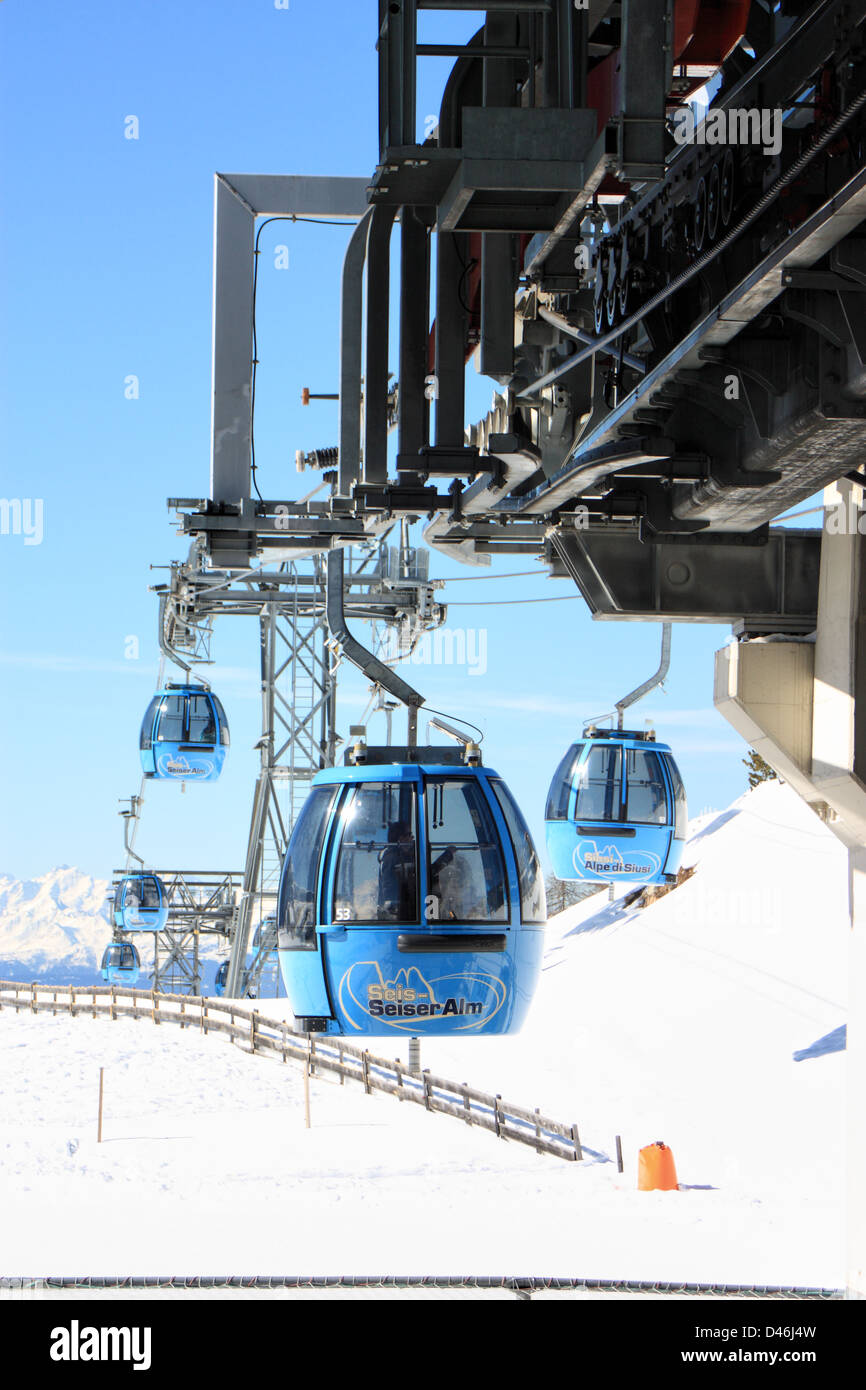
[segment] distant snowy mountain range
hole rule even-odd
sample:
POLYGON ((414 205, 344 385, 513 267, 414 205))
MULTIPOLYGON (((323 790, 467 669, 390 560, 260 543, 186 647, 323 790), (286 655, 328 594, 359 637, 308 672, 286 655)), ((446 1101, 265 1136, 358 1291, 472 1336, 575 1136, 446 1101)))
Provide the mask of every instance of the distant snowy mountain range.
POLYGON ((32 880, 22 880, 0 875, 0 979, 36 981, 55 983, 101 983, 99 964, 104 948, 111 936, 107 899, 109 880, 90 877, 74 867, 62 866, 32 880))
MULTIPOLYGON (((73 867, 62 866, 32 880, 20 880, 0 874, 0 980, 82 985, 103 984, 99 967, 105 947, 113 936, 109 896, 111 881, 92 877, 73 867)), ((144 969, 138 987, 148 988, 152 962, 152 934, 142 933, 136 939, 144 969)), ((214 948, 209 942, 202 947, 202 957, 211 958, 204 969, 207 983, 217 962, 214 948)))

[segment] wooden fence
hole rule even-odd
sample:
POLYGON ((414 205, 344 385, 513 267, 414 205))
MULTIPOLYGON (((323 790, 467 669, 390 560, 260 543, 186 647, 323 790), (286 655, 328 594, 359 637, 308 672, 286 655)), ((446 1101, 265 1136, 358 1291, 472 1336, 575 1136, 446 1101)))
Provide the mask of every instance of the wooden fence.
POLYGON ((347 1081, 362 1085, 367 1095, 377 1091, 493 1133, 500 1139, 514 1141, 567 1161, 580 1161, 584 1157, 577 1124, 562 1123, 469 1086, 442 1078, 427 1070, 411 1074, 402 1060, 384 1058, 333 1036, 297 1033, 284 1021, 266 1019, 256 1010, 225 999, 160 993, 117 986, 61 986, 0 981, 0 1009, 94 1017, 150 1019, 157 1025, 169 1023, 206 1033, 217 1032, 246 1047, 254 1054, 305 1064, 311 1075, 329 1073, 339 1077, 341 1086, 347 1081))

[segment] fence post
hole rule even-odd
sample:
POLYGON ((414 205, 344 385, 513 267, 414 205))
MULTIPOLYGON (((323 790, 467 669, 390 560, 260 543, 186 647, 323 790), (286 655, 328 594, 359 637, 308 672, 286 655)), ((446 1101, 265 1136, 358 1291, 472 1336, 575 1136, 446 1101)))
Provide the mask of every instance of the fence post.
POLYGON ((55 989, 53 993, 52 1010, 52 1016, 56 1017, 57 992, 55 989))
POLYGON ((623 1164, 622 1144, 620 1134, 615 1136, 617 1163, 617 1169, 619 1173, 623 1173, 624 1169, 623 1164))
MULTIPOLYGON (((538 1106, 529 1117, 530 1133, 534 1123, 534 1139, 522 1134, 508 1135, 509 1115, 500 1095, 484 1098, 486 1105, 492 1100, 493 1128, 497 1138, 504 1140, 515 1137, 535 1148, 538 1153, 550 1152, 572 1161, 582 1161, 584 1157, 577 1124, 566 1126, 549 1122, 554 1132, 563 1138, 566 1147, 564 1152, 545 1139, 541 1112, 538 1106), (566 1151, 570 1136, 572 1152, 566 1151)), ((310 1033, 298 1035, 283 1021, 267 1020, 281 1035, 282 1061, 288 1062, 288 1036, 305 1037, 304 1071, 305 1125, 311 1129, 311 1077, 315 1075, 316 1039, 310 1033)), ((108 990, 111 1019, 118 1018, 118 996, 131 997, 136 1018, 138 998, 150 994, 151 1012, 154 1023, 160 1024, 160 995, 156 987, 150 991, 118 989, 113 984, 108 990)), ((471 1127, 475 1123, 468 1083, 445 1082, 449 1095, 462 1100, 462 1114, 455 1114, 471 1127)), ((24 991, 29 993, 28 1007, 38 1010, 39 984, 34 980, 29 985, 9 981, 2 987, 12 990, 16 1013, 23 1007, 24 991)), ((356 1050, 349 1046, 349 1054, 361 1061, 361 1075, 350 1070, 350 1079, 362 1079, 366 1095, 372 1094, 371 1055, 367 1049, 356 1050)), ((401 1102, 408 1096, 405 1084, 406 1065, 397 1057, 392 1066, 396 1084, 393 1092, 401 1102)), ((428 1112, 435 1110, 430 1069, 423 1069, 420 1074, 423 1103, 428 1112)), ((52 989, 52 1013, 56 1017, 61 989, 68 992, 70 1016, 76 1014, 76 990, 73 985, 52 989)), ((345 1085, 346 1047, 342 1039, 336 1039, 340 1085, 345 1085)), ((102 1142, 104 1095, 104 1068, 100 1068, 98 1142, 102 1142)), ((258 1012, 250 1014, 250 1040, 252 1053, 257 1054, 258 1012)), ((209 1010, 206 998, 198 997, 201 1031, 206 1034, 209 1010)), ((194 1019, 187 1022, 185 997, 181 997, 178 1016, 182 1027, 192 1026, 194 1019)), ((97 988, 85 989, 85 994, 91 993, 91 1009, 95 1018, 99 1015, 97 988)), ((623 1172, 622 1136, 616 1135, 617 1170, 623 1172)), ((218 1004, 218 1012, 230 1012, 234 1028, 235 1010, 218 1004)), ((7 994, 0 1002, 0 1007, 10 1002, 7 994)))
POLYGON ((574 1157, 575 1161, 582 1161, 583 1157, 582 1149, 579 1137, 577 1123, 571 1126, 571 1134, 575 1152, 574 1157))

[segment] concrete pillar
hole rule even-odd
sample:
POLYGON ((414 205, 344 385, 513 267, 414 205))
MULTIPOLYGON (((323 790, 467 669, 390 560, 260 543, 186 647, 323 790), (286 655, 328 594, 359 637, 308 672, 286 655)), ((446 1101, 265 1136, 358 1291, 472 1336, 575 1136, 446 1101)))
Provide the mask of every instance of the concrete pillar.
POLYGON ((733 643, 716 654, 714 701, 716 707, 740 734, 771 766, 803 796, 810 799, 815 644, 809 641, 751 642, 733 643))
POLYGON ((851 923, 851 936, 849 952, 849 1009, 846 1056, 848 1095, 847 1131, 847 1211, 846 1234, 847 1256, 847 1295, 849 1299, 866 1299, 866 848, 849 850, 849 880, 851 923))
MULTIPOLYGON (((849 961, 849 1011, 847 1045, 848 1115, 847 1138, 847 1297, 866 1298, 866 978, 866 548, 866 515, 863 510, 863 487, 843 479, 825 490, 817 630, 815 642, 745 642, 716 653, 715 705, 750 745, 818 812, 849 851, 849 905, 851 929, 849 961)), ((816 924, 815 949, 820 950, 820 924, 816 924)))
POLYGON ((866 568, 860 523, 863 518, 863 490, 858 484, 843 480, 825 490, 825 512, 820 581, 813 729, 813 780, 839 820, 832 827, 849 846, 849 904, 851 927, 849 954, 849 1013, 847 1039, 848 1121, 847 1228, 848 1298, 866 1298, 866 995, 866 788, 863 781, 863 741, 866 730, 866 682, 864 678, 864 591, 866 568))
POLYGON ((815 786, 842 822, 836 833, 851 847, 866 846, 866 786, 863 781, 866 728, 866 644, 864 640, 864 607, 866 603, 866 567, 863 560, 866 538, 857 527, 861 519, 866 527, 862 487, 843 479, 825 490, 825 518, 822 542, 813 706, 812 777, 815 786))
POLYGON ((819 599, 819 620, 816 646, 813 727, 813 782, 837 818, 830 826, 849 846, 849 905, 851 928, 849 951, 849 1008, 846 1058, 848 1090, 847 1141, 847 1292, 849 1299, 866 1299, 866 1041, 866 795, 863 741, 866 736, 866 686, 864 626, 866 567, 864 563, 863 488, 846 479, 826 488, 819 599))

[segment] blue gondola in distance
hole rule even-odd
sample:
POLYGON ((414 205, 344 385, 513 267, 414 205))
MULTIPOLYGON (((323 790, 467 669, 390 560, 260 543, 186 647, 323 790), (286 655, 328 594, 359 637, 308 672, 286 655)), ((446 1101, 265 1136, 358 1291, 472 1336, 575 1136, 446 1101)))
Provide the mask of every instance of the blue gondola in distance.
POLYGON ((118 881, 115 891, 113 911, 114 926, 125 932, 146 931, 162 931, 168 919, 168 902, 166 890, 161 880, 156 874, 144 871, 136 871, 127 874, 118 881))
POLYGON ((230 739, 228 722, 220 700, 204 685, 169 683, 153 697, 143 719, 140 737, 140 756, 144 777, 178 781, 212 782, 220 776, 230 739))
POLYGON ((606 882, 659 883, 674 880, 681 862, 687 829, 687 805, 684 785, 669 746, 655 742, 653 733, 590 728, 565 754, 554 775, 548 795, 545 814, 547 847, 555 874, 561 879, 606 882))
POLYGON ((251 945, 251 950, 256 953, 267 941, 275 942, 275 932, 276 914, 269 914, 260 921, 254 932, 251 945))
POLYGON ((286 993, 300 1028, 352 1037, 395 1035, 473 1036, 517 1032, 524 1019, 539 977, 546 910, 542 870, 526 824, 508 789, 495 771, 466 763, 458 749, 366 749, 366 763, 319 771, 296 824, 282 867, 277 914, 279 960, 286 993))
POLYGON ((101 975, 106 984, 120 984, 134 987, 139 977, 141 961, 137 948, 131 942, 110 942, 105 949, 101 963, 101 975))
POLYGON ((214 987, 216 995, 220 997, 224 997, 226 987, 229 965, 229 961, 225 960, 219 966, 215 976, 214 987))

